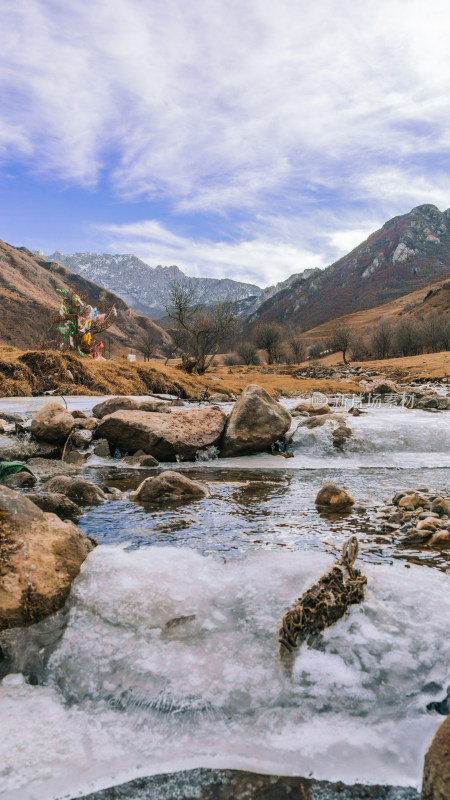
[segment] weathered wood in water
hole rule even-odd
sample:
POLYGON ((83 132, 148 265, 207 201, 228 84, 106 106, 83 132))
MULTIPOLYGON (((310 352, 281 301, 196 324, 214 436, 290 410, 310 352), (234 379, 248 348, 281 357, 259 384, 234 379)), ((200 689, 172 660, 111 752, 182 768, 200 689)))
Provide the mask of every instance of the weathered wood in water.
POLYGON ((349 605, 361 602, 364 596, 364 589, 368 579, 361 572, 353 567, 359 550, 358 538, 352 535, 343 545, 341 557, 320 579, 303 593, 288 610, 284 613, 278 633, 278 650, 280 662, 287 674, 291 675, 296 649, 304 642, 311 642, 326 628, 343 617, 349 605))

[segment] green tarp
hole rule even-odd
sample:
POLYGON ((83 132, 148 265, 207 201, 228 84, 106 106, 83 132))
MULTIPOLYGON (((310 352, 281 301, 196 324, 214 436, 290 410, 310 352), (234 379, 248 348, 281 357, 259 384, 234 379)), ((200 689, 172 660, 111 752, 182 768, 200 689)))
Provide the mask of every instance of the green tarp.
POLYGON ((36 478, 37 477, 30 468, 21 462, 8 462, 2 461, 0 464, 0 483, 9 475, 18 473, 23 470, 27 471, 36 478))

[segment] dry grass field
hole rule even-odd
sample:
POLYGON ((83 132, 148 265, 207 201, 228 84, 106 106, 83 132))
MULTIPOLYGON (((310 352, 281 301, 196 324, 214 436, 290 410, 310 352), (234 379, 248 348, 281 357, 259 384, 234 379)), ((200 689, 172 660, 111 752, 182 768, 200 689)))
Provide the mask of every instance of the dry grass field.
MULTIPOLYGON (((228 395, 239 394, 246 385, 254 383, 264 387, 273 397, 307 395, 314 391, 329 393, 359 391, 358 377, 314 378, 297 375, 304 368, 314 366, 309 361, 300 366, 253 367, 217 365, 203 376, 188 375, 172 364, 166 366, 162 360, 132 363, 122 358, 111 361, 95 361, 53 351, 22 351, 12 347, 0 345, 0 396, 25 396, 51 390, 59 394, 123 394, 142 395, 150 393, 170 393, 184 398, 199 399, 205 395, 219 392, 228 395)), ((416 378, 434 380, 450 376, 450 352, 367 362, 359 365, 381 372, 400 381, 407 382, 416 378)), ((336 365, 339 360, 337 353, 320 361, 320 365, 336 365)))

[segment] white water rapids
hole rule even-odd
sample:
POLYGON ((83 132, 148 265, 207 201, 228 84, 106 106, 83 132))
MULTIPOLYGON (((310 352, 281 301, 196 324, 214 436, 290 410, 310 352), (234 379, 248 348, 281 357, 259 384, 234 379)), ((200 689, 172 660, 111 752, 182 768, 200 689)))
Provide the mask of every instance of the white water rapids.
MULTIPOLYGON (((9 674, 0 685, 0 800, 50 800, 70 798, 140 776, 198 767, 240 768, 275 774, 312 776, 331 780, 420 786, 424 753, 442 717, 426 711, 427 702, 441 698, 450 682, 450 609, 449 572, 398 561, 381 563, 359 562, 369 581, 365 601, 329 630, 317 648, 300 648, 292 679, 285 678, 277 662, 276 631, 284 609, 333 562, 318 538, 312 550, 296 549, 303 532, 316 526, 331 543, 345 535, 338 525, 319 518, 313 504, 316 488, 330 472, 333 481, 342 478, 360 502, 383 502, 397 488, 410 485, 411 470, 423 470, 422 483, 443 490, 450 465, 450 414, 383 408, 347 421, 354 434, 341 453, 332 447, 329 428, 299 429, 294 433, 293 459, 263 455, 201 463, 202 470, 285 470, 286 483, 272 485, 270 499, 257 493, 249 499, 238 487, 187 507, 187 527, 160 546, 156 521, 173 515, 171 511, 148 512, 130 501, 111 502, 87 514, 85 528, 95 535, 96 526, 106 525, 104 542, 90 554, 72 588, 67 628, 51 656, 41 685, 29 685, 20 674, 9 674), (291 537, 292 516, 297 514, 298 536, 286 550, 274 549, 274 536, 291 537), (126 527, 141 549, 128 549, 112 537, 115 531, 126 527), (247 532, 263 534, 256 549, 245 549, 247 532), (244 529, 233 553, 231 542, 240 521, 244 529), (208 544, 199 546, 191 531, 208 544)), ((71 398, 68 407, 90 408, 99 398, 71 398)), ((8 403, 8 410, 24 410, 23 399, 8 403)), ((176 466, 188 470, 195 465, 181 464, 176 466)))

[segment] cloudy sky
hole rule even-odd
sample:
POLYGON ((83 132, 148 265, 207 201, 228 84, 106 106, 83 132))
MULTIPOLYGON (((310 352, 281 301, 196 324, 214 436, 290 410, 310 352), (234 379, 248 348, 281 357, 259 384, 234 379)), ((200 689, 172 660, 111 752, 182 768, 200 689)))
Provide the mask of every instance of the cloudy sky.
POLYGON ((388 219, 423 203, 433 203, 443 210, 450 206, 450 4, 443 0, 269 0, 4 0, 0 7, 0 238, 32 249, 134 253, 151 264, 177 264, 189 274, 228 277, 269 285, 307 267, 325 266, 349 251, 388 219))

